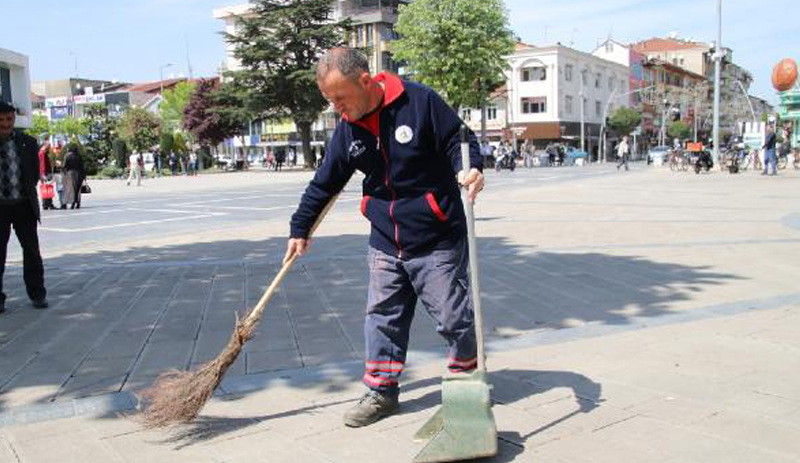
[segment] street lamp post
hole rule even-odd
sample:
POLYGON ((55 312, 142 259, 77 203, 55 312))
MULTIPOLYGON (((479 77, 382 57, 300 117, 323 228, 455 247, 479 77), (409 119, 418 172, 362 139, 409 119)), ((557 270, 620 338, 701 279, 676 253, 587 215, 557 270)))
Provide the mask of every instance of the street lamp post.
POLYGON ((169 67, 173 66, 173 64, 172 63, 168 63, 163 65, 160 67, 160 95, 163 97, 164 86, 163 81, 163 70, 169 67))
POLYGON ((713 158, 715 163, 718 162, 719 156, 720 103, 720 97, 721 63, 724 52, 722 46, 722 0, 718 0, 717 5, 717 41, 715 45, 715 51, 714 56, 715 64, 713 114, 713 158))

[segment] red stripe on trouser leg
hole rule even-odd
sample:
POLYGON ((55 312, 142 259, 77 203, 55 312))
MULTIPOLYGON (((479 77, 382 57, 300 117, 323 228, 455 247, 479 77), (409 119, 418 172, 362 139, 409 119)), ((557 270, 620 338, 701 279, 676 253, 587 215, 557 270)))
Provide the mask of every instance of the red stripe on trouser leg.
POLYGON ((390 378, 384 378, 379 376, 375 376, 368 373, 366 373, 362 379, 369 385, 377 387, 384 386, 392 386, 397 385, 397 380, 390 378))
POLYGON ((474 369, 477 365, 477 358, 468 359, 466 360, 454 359, 450 358, 448 368, 452 371, 465 371, 474 369))

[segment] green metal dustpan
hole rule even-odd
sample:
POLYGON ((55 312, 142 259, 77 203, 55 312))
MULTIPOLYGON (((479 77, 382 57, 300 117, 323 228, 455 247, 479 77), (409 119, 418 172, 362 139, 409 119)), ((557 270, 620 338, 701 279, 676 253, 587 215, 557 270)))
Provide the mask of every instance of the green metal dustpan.
MULTIPOLYGON (((494 456, 497 452, 497 432, 494 418, 491 408, 490 393, 491 387, 488 381, 485 360, 475 235, 473 205, 467 200, 466 191, 462 188, 462 196, 467 220, 470 275, 474 311, 478 361, 476 370, 470 375, 453 375, 442 378, 442 405, 437 411, 414 436, 414 441, 428 441, 415 458, 412 463, 423 463, 446 462, 494 456)), ((461 145, 462 165, 465 171, 469 172, 469 133, 465 126, 461 128, 461 145)))

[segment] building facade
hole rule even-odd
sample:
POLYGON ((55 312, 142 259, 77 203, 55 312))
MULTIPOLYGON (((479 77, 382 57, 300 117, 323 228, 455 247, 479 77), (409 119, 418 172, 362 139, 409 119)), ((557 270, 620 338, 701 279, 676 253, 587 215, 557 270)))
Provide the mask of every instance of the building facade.
POLYGON ((29 64, 29 60, 27 56, 10 50, 0 48, 0 101, 11 103, 17 108, 16 126, 20 128, 30 128, 32 121, 33 110, 32 108, 29 64))

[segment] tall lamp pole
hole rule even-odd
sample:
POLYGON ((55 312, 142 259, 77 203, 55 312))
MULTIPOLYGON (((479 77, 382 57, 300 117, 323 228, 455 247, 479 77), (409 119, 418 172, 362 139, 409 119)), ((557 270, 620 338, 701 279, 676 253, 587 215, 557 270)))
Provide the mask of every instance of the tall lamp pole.
POLYGON ((722 45, 722 0, 717 0, 717 41, 714 56, 715 64, 713 114, 713 158, 715 163, 719 161, 719 144, 720 114, 720 99, 721 63, 724 53, 722 45))
POLYGON ((163 98, 164 87, 163 80, 163 70, 169 67, 173 66, 173 64, 172 63, 168 63, 163 65, 160 67, 160 94, 163 98))

